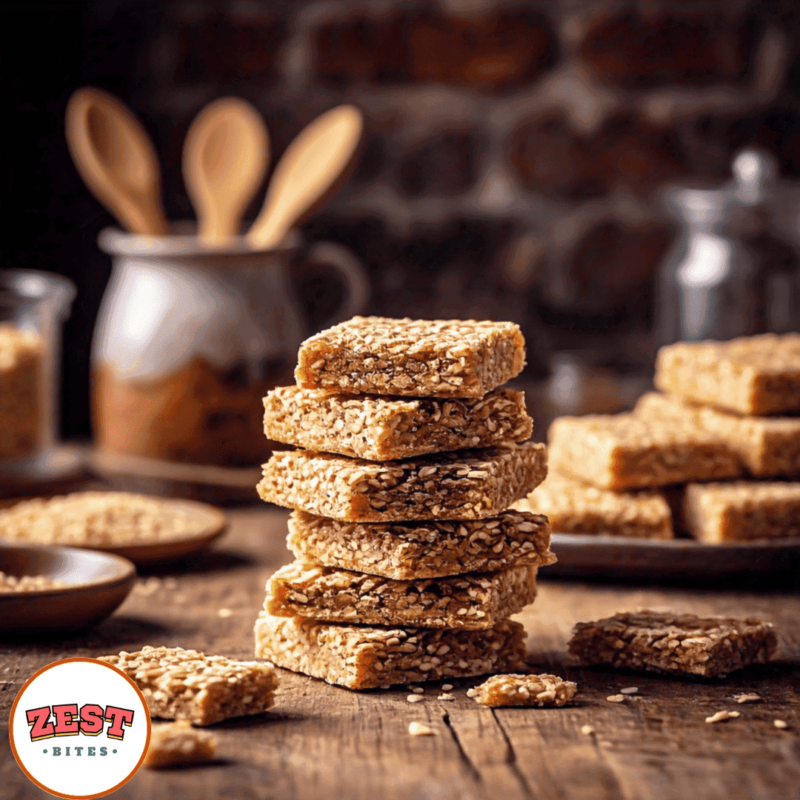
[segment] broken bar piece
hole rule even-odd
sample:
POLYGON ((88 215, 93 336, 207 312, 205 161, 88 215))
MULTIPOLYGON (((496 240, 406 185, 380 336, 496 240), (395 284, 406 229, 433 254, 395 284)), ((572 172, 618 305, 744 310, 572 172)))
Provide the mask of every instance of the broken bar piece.
POLYGON ((551 674, 528 675, 518 674, 501 674, 492 676, 479 686, 468 693, 479 704, 495 707, 510 706, 537 707, 554 706, 562 706, 574 699, 577 689, 577 684, 560 678, 551 674))
POLYGON ((268 665, 255 661, 243 662, 220 656, 207 656, 202 652, 174 648, 145 646, 138 652, 126 652, 98 658, 123 671, 135 682, 143 694, 152 717, 168 719, 188 720, 195 725, 207 726, 229 718, 261 713, 272 707, 277 683, 276 675, 268 665))

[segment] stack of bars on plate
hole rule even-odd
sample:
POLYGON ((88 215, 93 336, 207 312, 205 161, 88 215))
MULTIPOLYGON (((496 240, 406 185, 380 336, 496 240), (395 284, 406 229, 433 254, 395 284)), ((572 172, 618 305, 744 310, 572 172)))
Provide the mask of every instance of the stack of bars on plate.
POLYGON ((524 365, 524 339, 513 323, 462 321, 420 321, 357 317, 308 339, 300 348, 295 386, 277 388, 264 399, 266 437, 304 449, 274 453, 257 488, 263 500, 292 508, 287 542, 296 559, 269 579, 265 606, 256 624, 256 656, 353 690, 519 669, 524 659, 524 629, 507 618, 535 600, 537 568, 554 562, 547 518, 508 507, 531 492, 546 476, 546 447, 528 440, 533 426, 521 392, 497 388, 521 372, 524 365))
POLYGON ((514 507, 549 515, 553 530, 569 533, 596 533, 645 538, 672 538, 676 530, 707 544, 800 537, 800 382, 800 333, 745 337, 726 342, 683 342, 661 348, 656 361, 655 386, 661 391, 645 394, 630 413, 559 418, 553 422, 548 435, 551 474, 537 492, 514 507))

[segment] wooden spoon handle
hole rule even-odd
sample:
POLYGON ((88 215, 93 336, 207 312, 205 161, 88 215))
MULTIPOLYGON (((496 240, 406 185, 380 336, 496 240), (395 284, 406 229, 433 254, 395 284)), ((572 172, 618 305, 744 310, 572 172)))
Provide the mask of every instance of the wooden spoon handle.
POLYGON ((275 169, 264 206, 247 235, 248 242, 252 248, 267 249, 276 246, 293 226, 326 198, 353 158, 363 130, 363 119, 359 110, 352 106, 343 105, 324 113, 305 128, 289 146, 275 169))

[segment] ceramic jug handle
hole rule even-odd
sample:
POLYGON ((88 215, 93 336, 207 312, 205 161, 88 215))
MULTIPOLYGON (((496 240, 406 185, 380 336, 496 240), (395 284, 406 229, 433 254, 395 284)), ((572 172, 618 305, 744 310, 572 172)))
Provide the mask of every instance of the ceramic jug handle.
POLYGON ((343 278, 346 288, 346 295, 344 301, 320 327, 325 328, 363 312, 365 308, 369 294, 369 285, 366 272, 360 262, 352 252, 340 244, 332 242, 318 242, 310 245, 306 260, 323 264, 327 264, 335 268, 343 278))

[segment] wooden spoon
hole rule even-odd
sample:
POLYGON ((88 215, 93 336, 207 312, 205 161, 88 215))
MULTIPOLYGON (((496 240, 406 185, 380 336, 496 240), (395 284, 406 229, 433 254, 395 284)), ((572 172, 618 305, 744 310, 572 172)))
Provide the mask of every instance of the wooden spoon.
POLYGON ((109 93, 93 87, 84 87, 75 92, 69 100, 66 111, 66 136, 70 152, 78 172, 91 192, 115 217, 122 226, 133 233, 148 235, 163 235, 168 233, 168 226, 161 202, 161 181, 159 164, 153 145, 145 129, 132 112, 118 99, 109 93))
POLYGON ((264 177, 269 157, 269 139, 266 127, 258 111, 250 104, 238 98, 230 97, 217 100, 203 109, 190 126, 183 150, 183 169, 184 181, 198 218, 198 236, 200 240, 210 244, 223 242, 237 233, 243 212, 264 177))
POLYGON ((359 109, 343 104, 323 114, 307 126, 288 147, 275 169, 263 208, 247 235, 248 244, 255 249, 269 249, 275 247, 298 221, 327 198, 336 183, 352 160, 362 133, 363 119, 359 109))

